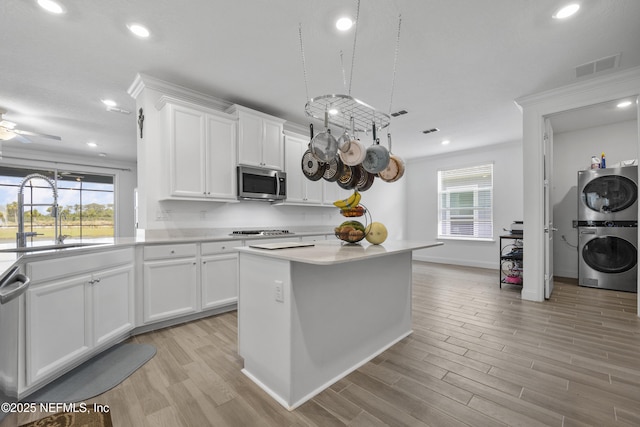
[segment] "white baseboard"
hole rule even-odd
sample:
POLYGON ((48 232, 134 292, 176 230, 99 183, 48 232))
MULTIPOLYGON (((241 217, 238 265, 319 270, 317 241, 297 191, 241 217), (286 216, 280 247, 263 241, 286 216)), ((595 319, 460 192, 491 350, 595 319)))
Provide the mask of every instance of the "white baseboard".
POLYGON ((557 277, 573 278, 577 279, 578 277, 578 272, 575 270, 566 270, 554 268, 554 276, 557 277))

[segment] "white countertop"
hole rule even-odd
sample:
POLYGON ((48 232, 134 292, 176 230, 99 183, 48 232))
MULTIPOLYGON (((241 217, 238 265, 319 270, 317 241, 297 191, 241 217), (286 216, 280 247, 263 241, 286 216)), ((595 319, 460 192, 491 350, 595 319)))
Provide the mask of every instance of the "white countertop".
MULTIPOLYGON (((164 230, 159 233, 151 233, 144 237, 125 237, 90 239, 68 239, 65 243, 79 243, 91 245, 58 249, 38 250, 22 252, 0 252, 0 277, 15 264, 40 259, 45 259, 60 256, 67 256, 75 254, 91 252, 107 248, 111 249, 119 247, 142 245, 189 243, 224 241, 238 241, 239 246, 241 241, 245 240, 270 239, 275 238, 282 239, 316 235, 333 234, 329 229, 320 229, 309 231, 295 231, 287 235, 262 236, 258 235, 230 235, 230 230, 222 229, 220 230, 164 230)), ((0 244, 0 250, 10 250, 16 248, 14 243, 0 244)), ((52 244, 52 241, 44 244, 52 244)))
POLYGON ((324 241, 314 242, 314 246, 280 249, 259 249, 246 246, 238 248, 240 252, 296 262, 321 265, 330 265, 348 262, 406 252, 442 245, 444 243, 432 241, 424 242, 403 240, 401 241, 387 241, 380 245, 371 245, 364 241, 359 244, 345 244, 339 241, 324 241))

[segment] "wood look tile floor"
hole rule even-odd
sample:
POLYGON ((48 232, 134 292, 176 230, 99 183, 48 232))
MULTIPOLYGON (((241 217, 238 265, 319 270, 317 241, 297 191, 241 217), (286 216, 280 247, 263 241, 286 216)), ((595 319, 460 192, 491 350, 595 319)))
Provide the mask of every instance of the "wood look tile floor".
POLYGON ((578 287, 574 280, 557 280, 552 298, 544 303, 521 301, 519 286, 498 287, 496 271, 490 270, 414 262, 413 313, 414 333, 367 364, 292 412, 285 410, 241 373, 242 362, 236 354, 237 315, 233 312, 134 337, 132 341, 157 345, 158 354, 142 368, 117 387, 90 401, 110 405, 114 427, 165 426, 406 426, 640 426, 640 319, 636 316, 637 294, 578 287))

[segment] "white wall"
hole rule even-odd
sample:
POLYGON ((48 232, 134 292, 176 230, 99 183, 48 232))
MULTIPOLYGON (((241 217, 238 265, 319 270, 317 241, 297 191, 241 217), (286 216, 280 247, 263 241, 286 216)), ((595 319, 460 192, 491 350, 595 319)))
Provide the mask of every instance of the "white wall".
POLYGON ((578 236, 577 229, 573 228, 572 221, 577 219, 578 196, 577 191, 577 174, 579 170, 589 169, 592 155, 599 155, 604 151, 606 155, 607 166, 611 166, 620 161, 638 158, 637 145, 637 121, 633 120, 609 125, 589 128, 568 132, 554 133, 554 144, 553 157, 554 165, 552 189, 554 224, 558 230, 554 235, 554 276, 578 278, 578 255, 577 250, 578 236), (562 239, 564 235, 566 242, 562 239))
POLYGON ((418 251, 414 254, 414 259, 436 262, 499 269, 499 245, 498 236, 504 233, 503 228, 508 228, 514 220, 523 220, 523 204, 522 145, 520 141, 484 147, 479 149, 460 151, 445 155, 414 159, 408 162, 406 176, 407 181, 406 228, 406 238, 413 240, 437 240, 437 173, 439 169, 463 167, 490 162, 494 163, 494 215, 494 241, 488 242, 449 240, 443 240, 444 246, 418 251))
POLYGON ((110 175, 114 175, 115 189, 115 237, 130 237, 135 236, 134 211, 134 190, 137 180, 137 172, 135 163, 116 162, 101 158, 92 159, 87 157, 75 157, 67 155, 62 156, 50 153, 45 153, 10 145, 5 143, 2 148, 2 164, 20 167, 49 168, 53 169, 57 167, 82 172, 110 175))

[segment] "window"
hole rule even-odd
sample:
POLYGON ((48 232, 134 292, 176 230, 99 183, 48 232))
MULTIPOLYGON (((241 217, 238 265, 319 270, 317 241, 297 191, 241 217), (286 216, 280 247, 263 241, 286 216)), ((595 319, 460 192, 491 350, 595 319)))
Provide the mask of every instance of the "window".
MULTIPOLYGON (((68 236, 66 242, 78 239, 114 237, 114 177, 110 175, 99 175, 72 171, 0 167, 0 242, 15 242, 18 229, 17 197, 20 185, 25 176, 36 173, 46 176, 56 183, 58 195, 59 217, 58 234, 68 236)), ((33 237, 28 242, 49 241, 53 240, 55 220, 51 215, 52 208, 48 206, 53 200, 52 191, 43 179, 33 179, 24 187, 23 194, 25 206, 24 215, 24 230, 39 233, 33 237)))
POLYGON ((454 238, 484 240, 489 240, 493 238, 493 217, 492 213, 493 197, 493 163, 464 168, 438 171, 438 238, 454 238))

